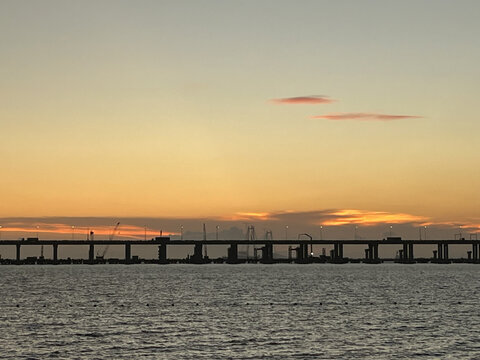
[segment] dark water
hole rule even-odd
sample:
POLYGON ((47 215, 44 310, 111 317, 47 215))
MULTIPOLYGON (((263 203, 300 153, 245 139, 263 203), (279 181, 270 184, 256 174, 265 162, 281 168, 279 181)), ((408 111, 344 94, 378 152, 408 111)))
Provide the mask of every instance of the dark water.
POLYGON ((357 264, 337 265, 318 264, 314 265, 232 265, 42 266, 0 266, 0 359, 46 359, 53 358, 76 359, 289 359, 409 359, 417 357, 428 359, 480 359, 480 318, 479 313, 480 267, 466 264, 370 265, 357 264))

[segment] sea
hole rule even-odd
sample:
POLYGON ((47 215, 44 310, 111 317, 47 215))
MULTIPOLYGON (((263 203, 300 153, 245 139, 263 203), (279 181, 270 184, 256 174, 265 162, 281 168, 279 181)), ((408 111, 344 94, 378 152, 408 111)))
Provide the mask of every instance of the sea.
POLYGON ((480 266, 471 264, 385 264, 277 264, 271 265, 249 264, 234 265, 220 264, 190 265, 66 265, 0 266, 0 359, 415 359, 480 359, 480 266))

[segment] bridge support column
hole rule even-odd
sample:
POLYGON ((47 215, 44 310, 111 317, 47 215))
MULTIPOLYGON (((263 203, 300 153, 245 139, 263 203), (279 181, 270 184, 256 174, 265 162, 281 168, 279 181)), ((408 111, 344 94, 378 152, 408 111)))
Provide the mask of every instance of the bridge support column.
POLYGON ((399 251, 399 258, 402 262, 404 259, 404 255, 405 257, 404 252, 404 250, 402 249, 400 250, 399 251))
POLYGON ((158 259, 160 262, 161 263, 167 263, 167 245, 164 243, 158 247, 158 259))
POLYGON ((203 261, 203 247, 202 243, 196 243, 194 246, 194 253, 192 259, 194 263, 202 263, 203 261))
MULTIPOLYGON (((308 258, 308 246, 309 245, 301 243, 296 249, 297 253, 296 262, 305 262, 308 258)), ((332 259, 332 260, 335 259, 335 249, 331 251, 332 259)), ((336 244, 333 245, 336 246, 336 244)))
POLYGON ((273 262, 273 244, 271 243, 266 243, 264 247, 262 247, 262 262, 270 263, 273 262))
POLYGON ((411 261, 413 261, 414 257, 414 253, 413 248, 414 250, 413 244, 409 244, 408 247, 408 259, 411 261))
POLYGON ((94 244, 90 244, 89 247, 89 260, 88 258, 89 263, 93 264, 94 262, 94 244))
POLYGON ((16 260, 18 263, 21 259, 21 246, 20 244, 16 244, 16 260))
POLYGON ((126 263, 130 263, 131 261, 131 245, 130 243, 126 243, 125 246, 125 261, 126 263))
POLYGON ((472 259, 472 251, 467 251, 467 257, 468 261, 471 261, 472 259))
POLYGON ((448 248, 448 244, 444 244, 443 247, 444 247, 443 252, 443 254, 444 260, 448 260, 449 259, 448 248))
POLYGON ((436 260, 437 260, 437 255, 438 251, 436 250, 434 250, 433 253, 433 259, 436 260))
POLYGON ((302 258, 304 261, 308 259, 308 245, 306 244, 301 244, 302 252, 302 258))
POLYGON ((478 259, 478 244, 474 243, 475 244, 472 244, 473 261, 477 261, 478 259))
MULTIPOLYGON (((333 259, 338 260, 344 259, 343 258, 343 244, 339 243, 334 243, 333 255, 333 259)), ((308 252, 306 255, 308 256, 308 252)))
POLYGON ((236 244, 231 244, 229 248, 228 249, 228 259, 227 259, 229 263, 237 263, 238 261, 238 245, 236 244))
POLYGON ((338 257, 339 259, 343 259, 344 255, 343 254, 343 244, 338 244, 338 257))
POLYGON ((408 246, 407 244, 403 244, 403 256, 402 260, 404 261, 408 260, 408 246))
POLYGON ((368 260, 369 259, 369 255, 370 249, 365 249, 365 260, 368 260))
POLYGON ((372 249, 373 247, 373 258, 374 260, 378 260, 379 256, 378 255, 378 244, 373 244, 372 249))
POLYGON ((438 256, 438 260, 442 260, 443 258, 443 246, 442 244, 438 244, 437 246, 438 256))
POLYGON ((53 244, 53 261, 55 265, 58 261, 58 244, 53 244))

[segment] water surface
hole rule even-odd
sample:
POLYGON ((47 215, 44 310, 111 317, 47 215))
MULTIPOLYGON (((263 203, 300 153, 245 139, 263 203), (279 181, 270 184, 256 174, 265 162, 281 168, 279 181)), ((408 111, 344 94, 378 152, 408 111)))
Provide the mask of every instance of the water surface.
POLYGON ((413 265, 387 264, 378 265, 356 264, 334 265, 326 264, 223 265, 134 265, 0 266, 0 359, 108 359, 260 359, 334 359, 409 359, 420 356, 425 359, 480 359, 480 318, 478 310, 478 297, 480 293, 480 267, 470 264, 417 264, 413 265))

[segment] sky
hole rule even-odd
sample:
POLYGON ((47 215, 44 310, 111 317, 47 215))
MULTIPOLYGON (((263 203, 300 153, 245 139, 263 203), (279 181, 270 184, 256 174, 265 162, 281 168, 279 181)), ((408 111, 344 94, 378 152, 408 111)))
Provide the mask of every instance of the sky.
POLYGON ((318 235, 320 226, 330 227, 332 236, 350 233, 353 226, 363 226, 371 236, 381 236, 392 224, 412 227, 407 234, 416 234, 421 226, 437 227, 439 237, 451 236, 461 226, 471 233, 480 230, 480 152, 478 110, 480 83, 479 1, 373 1, 210 1, 138 1, 0 0, 0 226, 4 238, 40 231, 65 235, 73 225, 86 228, 96 225, 105 235, 118 219, 140 238, 147 220, 154 234, 161 230, 178 235, 180 224, 191 224, 191 231, 201 229, 201 222, 245 228, 245 222, 272 227, 282 234, 286 223, 296 224, 295 232, 312 231, 318 235))

